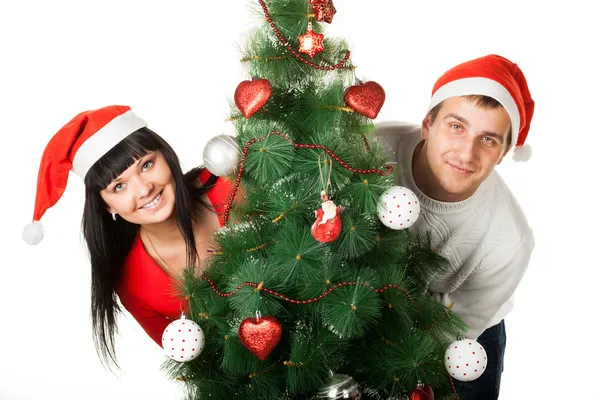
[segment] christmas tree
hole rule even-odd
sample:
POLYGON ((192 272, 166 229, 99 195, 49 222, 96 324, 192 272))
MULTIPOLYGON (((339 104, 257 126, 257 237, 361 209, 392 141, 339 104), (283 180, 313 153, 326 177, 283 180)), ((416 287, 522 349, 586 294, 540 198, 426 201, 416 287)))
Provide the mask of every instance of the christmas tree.
POLYGON ((248 34, 241 61, 251 77, 237 86, 230 119, 236 128, 236 138, 216 137, 208 143, 204 158, 208 169, 216 175, 230 175, 233 189, 225 210, 226 226, 215 234, 215 252, 202 274, 189 267, 181 281, 181 291, 189 303, 187 325, 202 334, 192 356, 164 364, 171 377, 185 382, 190 399, 407 398, 435 399, 456 398, 444 358, 447 346, 466 330, 462 320, 427 295, 427 282, 446 265, 446 260, 432 250, 427 236, 411 234, 407 229, 419 215, 418 199, 406 188, 394 187, 395 173, 388 150, 372 139, 375 119, 384 102, 385 92, 378 83, 358 81, 346 42, 323 34, 325 25, 333 22, 336 10, 331 0, 258 0, 256 12, 264 14, 264 23, 248 34), (223 160, 222 154, 234 155, 223 160))

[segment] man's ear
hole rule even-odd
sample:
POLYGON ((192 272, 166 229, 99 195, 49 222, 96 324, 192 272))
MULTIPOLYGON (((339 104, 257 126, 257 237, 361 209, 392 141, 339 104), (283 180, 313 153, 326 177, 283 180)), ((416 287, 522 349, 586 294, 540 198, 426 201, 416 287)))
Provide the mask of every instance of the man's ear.
POLYGON ((421 130, 423 139, 426 140, 428 140, 429 130, 430 126, 431 114, 427 114, 427 116, 423 119, 422 124, 421 130))
POLYGON ((510 150, 508 146, 507 147, 505 151, 504 151, 502 155, 498 161, 496 165, 500 165, 504 158, 507 154, 509 151, 510 150))

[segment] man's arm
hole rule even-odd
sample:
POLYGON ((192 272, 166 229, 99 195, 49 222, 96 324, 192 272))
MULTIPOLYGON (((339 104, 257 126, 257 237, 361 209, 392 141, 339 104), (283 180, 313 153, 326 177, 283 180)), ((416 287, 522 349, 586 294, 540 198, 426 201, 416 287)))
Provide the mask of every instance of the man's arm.
MULTIPOLYGON (((508 261, 502 262, 497 265, 483 265, 478 269, 454 292, 443 296, 439 301, 448 306, 453 300, 456 304, 452 310, 462 318, 469 327, 466 337, 475 339, 487 329, 489 324, 501 307, 510 299, 521 280, 528 266, 535 242, 530 229, 515 249, 506 249, 508 256, 508 261)), ((439 293, 433 296, 438 297, 439 293)))

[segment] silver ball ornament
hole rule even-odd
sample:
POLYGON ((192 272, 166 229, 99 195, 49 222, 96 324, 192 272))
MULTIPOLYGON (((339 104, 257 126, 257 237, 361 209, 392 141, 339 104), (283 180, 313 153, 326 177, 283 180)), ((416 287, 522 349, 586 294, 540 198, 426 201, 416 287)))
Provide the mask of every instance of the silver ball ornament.
POLYGON ((241 152, 235 137, 225 134, 218 135, 209 140, 203 151, 203 161, 206 168, 214 175, 223 177, 228 176, 234 173, 239 163, 241 152))
POLYGON ((357 400, 361 399, 361 394, 358 383, 350 376, 343 374, 334 374, 328 381, 324 387, 320 389, 317 395, 316 399, 346 399, 357 400))

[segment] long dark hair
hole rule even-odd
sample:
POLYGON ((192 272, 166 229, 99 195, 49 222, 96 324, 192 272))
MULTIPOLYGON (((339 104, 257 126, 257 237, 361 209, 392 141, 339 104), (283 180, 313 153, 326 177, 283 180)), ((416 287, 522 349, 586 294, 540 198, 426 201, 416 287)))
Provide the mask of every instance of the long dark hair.
POLYGON ((184 175, 178 158, 171 146, 156 133, 147 128, 141 128, 124 139, 109 151, 91 167, 84 179, 86 196, 82 221, 83 234, 88 248, 91 264, 91 311, 94 343, 98 354, 104 364, 110 367, 111 363, 117 366, 114 343, 117 313, 122 311, 117 302, 116 287, 121 275, 122 267, 138 232, 139 225, 130 223, 119 217, 114 221, 106 209, 106 205, 99 193, 137 160, 152 151, 161 151, 171 171, 175 186, 175 210, 177 223, 186 243, 188 265, 193 265, 197 257, 193 227, 199 206, 211 207, 203 202, 202 197, 216 181, 217 177, 211 176, 204 185, 198 186, 198 175, 202 171, 201 167, 194 168, 184 175))

